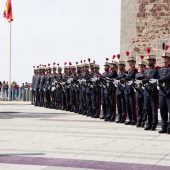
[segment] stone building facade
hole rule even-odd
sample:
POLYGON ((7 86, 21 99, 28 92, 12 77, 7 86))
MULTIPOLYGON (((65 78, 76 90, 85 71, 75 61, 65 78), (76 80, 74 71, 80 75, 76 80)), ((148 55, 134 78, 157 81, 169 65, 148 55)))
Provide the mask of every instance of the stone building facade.
POLYGON ((156 54, 157 56, 157 65, 162 65, 162 61, 161 56, 163 52, 162 45, 164 43, 170 45, 170 0, 120 0, 122 1, 121 10, 121 58, 127 59, 126 55, 126 51, 130 51, 131 55, 136 56, 138 62, 140 59, 140 55, 142 55, 146 56, 146 48, 149 47, 152 49, 152 53, 156 54))

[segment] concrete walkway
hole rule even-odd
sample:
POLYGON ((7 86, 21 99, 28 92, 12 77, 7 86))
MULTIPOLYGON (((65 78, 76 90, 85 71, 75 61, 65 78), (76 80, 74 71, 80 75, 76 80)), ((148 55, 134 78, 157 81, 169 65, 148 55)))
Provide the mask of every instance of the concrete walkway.
POLYGON ((98 119, 94 119, 74 113, 35 107, 26 102, 1 102, 0 103, 0 170, 71 170, 75 169, 77 170, 92 169, 121 170, 125 169, 128 170, 156 170, 170 170, 170 160, 170 135, 165 134, 161 135, 156 131, 145 131, 141 128, 137 128, 133 126, 126 126, 123 124, 111 123, 98 119))

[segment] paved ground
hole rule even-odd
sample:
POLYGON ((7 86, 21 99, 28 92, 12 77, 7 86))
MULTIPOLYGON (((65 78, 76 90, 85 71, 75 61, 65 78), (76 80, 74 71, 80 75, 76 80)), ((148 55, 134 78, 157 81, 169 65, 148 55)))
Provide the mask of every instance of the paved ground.
POLYGON ((161 135, 156 131, 145 131, 141 128, 137 128, 133 126, 126 126, 122 124, 108 123, 98 119, 94 119, 73 113, 62 111, 53 110, 31 106, 29 103, 23 102, 1 102, 0 103, 0 170, 74 170, 72 169, 80 170, 89 169, 124 170, 139 170, 170 170, 170 160, 170 135, 165 134, 161 135))

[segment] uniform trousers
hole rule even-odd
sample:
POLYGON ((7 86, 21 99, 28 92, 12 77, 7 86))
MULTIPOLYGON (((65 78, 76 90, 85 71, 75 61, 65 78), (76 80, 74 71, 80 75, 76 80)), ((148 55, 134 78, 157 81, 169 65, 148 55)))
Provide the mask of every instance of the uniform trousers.
POLYGON ((162 122, 161 120, 161 125, 163 130, 167 130, 170 131, 170 95, 168 96, 159 96, 159 102, 160 110, 161 118, 162 122))
POLYGON ((136 123, 137 122, 136 107, 135 101, 135 97, 134 93, 128 93, 130 94, 125 94, 126 109, 127 109, 128 114, 129 122, 133 122, 136 123))

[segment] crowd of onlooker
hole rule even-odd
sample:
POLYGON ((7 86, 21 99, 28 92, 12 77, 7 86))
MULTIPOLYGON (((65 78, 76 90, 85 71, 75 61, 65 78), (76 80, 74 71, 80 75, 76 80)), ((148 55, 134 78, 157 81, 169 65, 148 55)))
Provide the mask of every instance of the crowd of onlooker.
POLYGON ((0 98, 3 100, 7 100, 9 97, 10 96, 10 100, 14 100, 21 99, 23 95, 23 90, 25 89, 30 90, 31 86, 31 84, 27 82, 26 83, 22 83, 22 85, 20 86, 16 83, 18 82, 13 81, 9 87, 9 85, 8 81, 3 81, 1 82, 0 80, 0 98), (10 92, 10 95, 9 94, 10 92))

